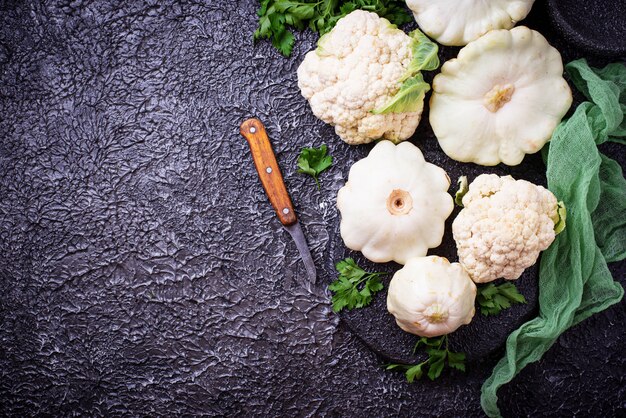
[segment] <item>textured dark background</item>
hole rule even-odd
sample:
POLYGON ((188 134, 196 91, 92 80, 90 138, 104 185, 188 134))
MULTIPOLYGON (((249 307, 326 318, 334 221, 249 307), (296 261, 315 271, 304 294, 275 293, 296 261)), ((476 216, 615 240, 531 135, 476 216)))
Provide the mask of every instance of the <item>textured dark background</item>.
MULTIPOLYGON (((334 200, 351 163, 367 154, 369 147, 348 147, 335 137, 332 129, 314 118, 296 86, 296 67, 315 41, 313 33, 299 34, 293 57, 284 59, 264 41, 253 48, 250 38, 256 22, 254 1, 188 2, 101 2, 76 0, 51 3, 0 1, 0 413, 4 415, 166 415, 182 414, 282 416, 327 414, 337 416, 481 416, 478 391, 502 352, 496 352, 471 365, 467 374, 445 374, 440 381, 406 384, 401 376, 380 370, 383 359, 374 354, 333 315, 325 299, 302 292, 297 284, 303 274, 294 244, 278 223, 263 193, 237 125, 246 117, 258 116, 265 122, 317 263, 321 282, 331 281, 334 257, 341 251, 334 200), (301 146, 327 143, 337 162, 322 178, 322 192, 316 190, 311 179, 295 173, 295 161, 301 146)), ((624 306, 622 302, 565 333, 541 361, 528 367, 500 393, 503 412, 509 416, 617 416, 626 413, 624 306)), ((538 1, 526 24, 539 29, 562 51, 565 62, 583 55, 551 30, 544 4, 538 1)), ((430 160, 447 167, 451 163, 436 146, 425 118, 414 141, 430 160)), ((602 149, 626 166, 622 148, 609 144, 602 149)), ((614 269, 619 281, 625 282, 623 263, 614 269)), ((598 56, 591 61, 600 66, 608 61, 598 56)), ((481 329, 482 338, 490 338, 489 329, 481 329)))

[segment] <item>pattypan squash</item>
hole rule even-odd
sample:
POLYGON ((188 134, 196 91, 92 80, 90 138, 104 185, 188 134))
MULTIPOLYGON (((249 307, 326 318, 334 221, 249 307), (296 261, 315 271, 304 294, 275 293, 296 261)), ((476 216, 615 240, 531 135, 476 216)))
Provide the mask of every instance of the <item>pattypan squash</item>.
POLYGON ((405 266, 394 274, 389 286, 387 300, 388 311, 394 316, 399 327, 407 332, 425 337, 434 337, 451 333, 462 325, 470 324, 475 312, 475 300, 477 288, 467 273, 459 263, 451 263, 445 258, 436 256, 411 258, 405 266))
POLYGON ((429 36, 441 44, 446 45, 463 46, 491 30, 498 29, 510 29, 519 21, 526 18, 535 0, 407 0, 407 6, 411 9, 420 28, 429 36))
POLYGON ((418 148, 410 143, 406 142, 395 145, 391 141, 382 140, 372 149, 368 156, 352 165, 347 182, 338 192, 337 205, 341 215, 340 232, 346 246, 353 250, 361 251, 365 257, 374 262, 395 261, 403 265, 409 258, 426 255, 428 248, 438 247, 443 237, 445 220, 453 210, 453 199, 447 192, 451 181, 443 169, 426 161, 418 148))
POLYGON ((563 65, 559 52, 549 44, 541 34, 521 26, 510 30, 495 30, 470 43, 459 51, 458 58, 447 61, 433 81, 433 92, 430 104, 430 123, 442 149, 449 156, 458 161, 492 166, 502 162, 510 166, 518 165, 526 155, 538 152, 550 138, 554 130, 572 103, 571 91, 563 76, 563 65))

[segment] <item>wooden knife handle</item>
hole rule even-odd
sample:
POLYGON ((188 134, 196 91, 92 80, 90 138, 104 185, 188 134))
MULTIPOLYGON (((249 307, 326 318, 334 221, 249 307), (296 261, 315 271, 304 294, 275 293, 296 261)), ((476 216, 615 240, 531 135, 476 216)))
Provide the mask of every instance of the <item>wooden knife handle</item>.
POLYGON ((253 118, 243 122, 240 127, 240 132, 247 140, 251 150, 252 157, 256 167, 259 177, 269 199, 281 223, 286 226, 292 225, 298 221, 294 211, 292 203, 285 186, 284 181, 267 135, 265 128, 260 120, 253 118))

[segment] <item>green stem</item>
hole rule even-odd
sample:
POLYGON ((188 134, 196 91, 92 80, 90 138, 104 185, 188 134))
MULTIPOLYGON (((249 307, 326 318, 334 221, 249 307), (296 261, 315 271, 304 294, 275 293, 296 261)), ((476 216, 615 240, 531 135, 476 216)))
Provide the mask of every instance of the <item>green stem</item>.
POLYGON ((365 281, 369 279, 383 274, 386 274, 381 272, 378 272, 374 273, 367 273, 360 279, 356 282, 355 286, 358 286, 365 281))

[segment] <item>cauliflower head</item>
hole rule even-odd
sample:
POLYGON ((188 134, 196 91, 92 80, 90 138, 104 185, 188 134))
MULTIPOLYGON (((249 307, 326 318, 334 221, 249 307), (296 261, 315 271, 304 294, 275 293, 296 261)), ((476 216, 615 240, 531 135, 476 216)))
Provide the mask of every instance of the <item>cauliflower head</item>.
POLYGON ((377 14, 360 10, 355 10, 337 22, 336 26, 319 40, 317 49, 308 53, 298 69, 298 85, 302 94, 309 102, 314 115, 325 122, 335 126, 336 133, 348 144, 364 144, 383 137, 397 143, 409 138, 418 126, 423 108, 424 97, 430 86, 424 82, 420 70, 433 70, 438 67, 437 46, 419 31, 415 31, 408 35, 377 14))
POLYGON ((481 283, 489 282, 499 278, 510 280, 517 280, 526 268, 533 265, 536 261, 540 252, 548 248, 561 228, 564 212, 561 205, 549 190, 524 180, 514 180, 511 176, 501 177, 494 174, 484 174, 479 176, 470 184, 469 189, 462 200, 464 207, 454 221, 452 227, 460 262, 468 272, 474 282, 481 283))

